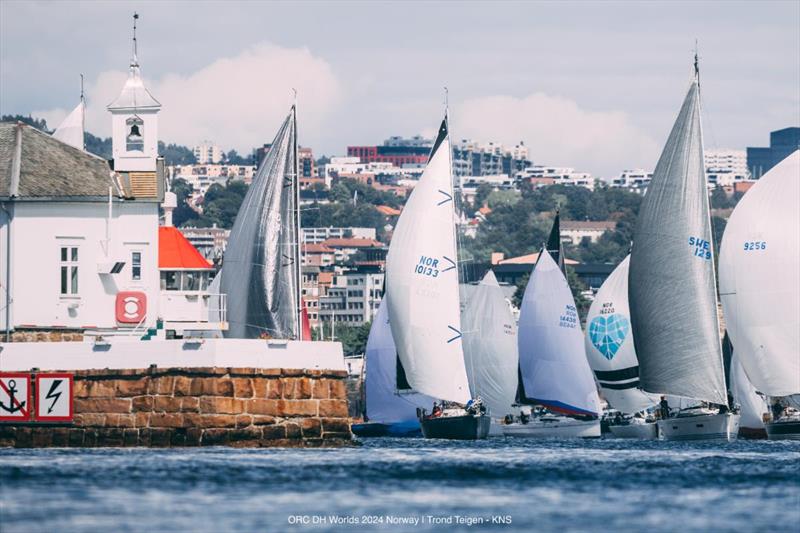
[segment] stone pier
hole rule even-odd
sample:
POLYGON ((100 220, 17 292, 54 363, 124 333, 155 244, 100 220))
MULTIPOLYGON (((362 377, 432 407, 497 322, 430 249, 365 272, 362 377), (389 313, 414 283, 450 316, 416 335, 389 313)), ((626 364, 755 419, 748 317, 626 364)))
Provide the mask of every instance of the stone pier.
POLYGON ((344 371, 241 368, 151 368, 147 369, 93 370, 74 371, 74 419, 72 423, 33 424, 0 423, 0 446, 29 447, 116 447, 128 446, 154 447, 219 445, 241 447, 300 447, 341 446, 351 444, 350 422, 344 371))

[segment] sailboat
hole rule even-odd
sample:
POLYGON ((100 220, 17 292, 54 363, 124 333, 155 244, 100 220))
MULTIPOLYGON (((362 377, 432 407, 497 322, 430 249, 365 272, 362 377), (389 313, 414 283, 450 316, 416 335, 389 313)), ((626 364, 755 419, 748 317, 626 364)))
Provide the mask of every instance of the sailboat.
POLYGON ((519 360, 517 404, 539 406, 547 411, 534 411, 533 416, 523 411, 516 417, 508 417, 503 427, 503 433, 508 436, 531 437, 601 437, 599 418, 600 406, 596 387, 584 351, 584 342, 577 310, 571 291, 564 275, 544 245, 527 285, 521 306, 518 339, 519 360))
POLYGON ((608 428, 615 437, 626 438, 657 439, 656 419, 644 412, 658 403, 656 399, 639 389, 639 369, 630 322, 630 313, 628 303, 628 277, 630 256, 626 256, 601 286, 588 312, 585 342, 587 357, 604 397, 613 408, 625 414, 618 420, 612 420, 608 428))
POLYGON ((386 262, 386 293, 391 331, 409 384, 417 391, 453 405, 440 407, 428 414, 420 408, 419 415, 423 435, 428 438, 477 439, 487 437, 490 421, 481 402, 471 399, 462 348, 454 200, 452 177, 451 145, 448 132, 448 121, 446 115, 441 124, 426 167, 396 224, 386 262))
POLYGON ((52 134, 53 137, 80 150, 85 150, 84 129, 85 131, 85 103, 83 89, 83 77, 81 74, 81 91, 80 100, 78 104, 60 124, 52 134))
POLYGON ((489 270, 471 293, 462 315, 463 346, 467 375, 472 396, 481 398, 488 408, 488 412, 492 420, 491 433, 503 434, 498 423, 506 414, 511 413, 517 386, 518 351, 517 344, 517 328, 510 306, 493 272, 489 270))
POLYGON ((233 225, 224 256, 223 268, 219 274, 221 292, 227 296, 227 314, 230 329, 223 334, 230 338, 302 339, 302 331, 300 281, 299 216, 296 121, 296 107, 292 106, 255 175, 233 225))
POLYGON ((764 399, 755 389, 746 374, 735 350, 732 355, 729 380, 731 393, 740 410, 739 437, 755 439, 763 439, 767 437, 763 416, 768 412, 768 407, 764 399))
POLYGON ((771 405, 766 431, 770 439, 800 438, 800 360, 800 235, 798 231, 800 225, 800 149, 790 155, 760 178, 738 203, 729 220, 723 237, 720 256, 720 293, 728 330, 736 355, 747 377, 756 390, 769 397, 771 405))
POLYGON ((366 348, 366 377, 364 383, 366 390, 365 422, 351 425, 352 433, 362 437, 413 437, 421 435, 420 424, 416 414, 416 409, 431 406, 435 399, 412 390, 407 381, 402 365, 399 361, 389 322, 387 301, 384 297, 372 322, 366 348))
POLYGON ((640 368, 640 385, 643 390, 655 394, 672 395, 697 401, 699 405, 657 422, 662 439, 736 439, 739 416, 729 410, 718 324, 712 236, 700 121, 699 72, 695 56, 695 75, 657 165, 641 205, 635 229, 629 269, 629 300, 633 337, 640 368))

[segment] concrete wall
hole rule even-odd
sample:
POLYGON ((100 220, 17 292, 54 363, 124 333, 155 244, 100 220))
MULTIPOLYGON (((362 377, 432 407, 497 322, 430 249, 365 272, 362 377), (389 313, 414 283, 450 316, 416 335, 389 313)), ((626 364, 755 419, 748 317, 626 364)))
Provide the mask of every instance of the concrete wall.
POLYGON ((74 372, 74 424, 62 423, 40 426, 0 424, 0 446, 29 447, 50 447, 143 446, 155 447, 220 445, 257 447, 288 446, 340 446, 349 444, 351 439, 344 371, 210 367, 206 368, 158 368, 131 370, 87 370, 74 372))

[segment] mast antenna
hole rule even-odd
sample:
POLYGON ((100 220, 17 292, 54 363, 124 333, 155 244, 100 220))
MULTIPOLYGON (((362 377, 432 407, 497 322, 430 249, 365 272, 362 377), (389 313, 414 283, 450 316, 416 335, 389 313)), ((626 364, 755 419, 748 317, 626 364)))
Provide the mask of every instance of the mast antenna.
POLYGON ((80 95, 80 100, 84 102, 84 74, 80 73, 80 88, 81 86, 80 95))
POLYGON ((699 40, 695 39, 694 60, 694 70, 695 78, 699 86, 699 81, 700 77, 699 72, 699 58, 698 41, 699 40))
POLYGON ((137 28, 137 23, 139 16, 137 12, 134 12, 133 17, 133 25, 132 48, 132 66, 138 66, 138 53, 136 32, 137 28))

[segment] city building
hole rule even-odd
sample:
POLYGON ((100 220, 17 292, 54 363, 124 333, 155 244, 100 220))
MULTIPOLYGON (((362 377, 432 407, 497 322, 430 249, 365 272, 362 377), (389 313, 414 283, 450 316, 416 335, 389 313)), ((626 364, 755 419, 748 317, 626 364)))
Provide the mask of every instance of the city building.
POLYGON ((205 141, 198 146, 193 147, 193 153, 197 164, 217 164, 222 161, 224 154, 219 146, 210 141, 205 141))
POLYGON ((652 178, 653 173, 640 169, 628 169, 622 171, 619 176, 613 178, 610 182, 610 187, 623 188, 643 195, 652 178))
POLYGON ((211 185, 216 184, 223 186, 230 180, 241 180, 248 184, 252 182, 256 169, 254 165, 212 164, 191 164, 187 165, 172 165, 168 167, 169 180, 182 179, 192 186, 193 190, 203 196, 211 185))
POLYGON ((323 295, 319 295, 319 308, 318 319, 325 324, 336 323, 343 323, 349 326, 358 326, 371 321, 377 312, 383 295, 384 273, 381 269, 362 268, 354 271, 334 275, 332 282, 323 295))
POLYGON ((464 200, 471 203, 473 202, 478 190, 481 185, 485 185, 489 186, 494 190, 511 190, 515 188, 515 180, 507 174, 497 174, 493 175, 462 176, 460 179, 461 191, 464 200))
POLYGON ((374 239, 352 238, 328 238, 320 244, 334 250, 335 262, 339 264, 354 262, 377 264, 383 264, 389 247, 374 239))
POLYGON ((195 227, 183 227, 179 229, 186 239, 200 252, 200 254, 205 258, 213 262, 221 258, 226 248, 228 238, 231 230, 217 227, 215 223, 214 226, 201 228, 195 227))
POLYGON ((537 165, 532 165, 516 173, 514 176, 519 186, 523 184, 532 187, 537 187, 553 185, 561 185, 585 187, 590 190, 594 190, 596 183, 596 179, 589 173, 575 172, 574 168, 566 167, 557 167, 537 165))
POLYGON ((376 232, 375 228, 367 227, 303 227, 301 230, 301 242, 308 243, 320 243, 328 239, 356 238, 363 239, 376 239, 376 232))
POLYGON ((704 155, 705 167, 707 176, 708 186, 711 188, 718 186, 731 186, 737 182, 746 181, 751 179, 747 164, 747 157, 746 150, 718 149, 716 150, 705 150, 704 155))
POLYGON ((585 238, 589 238, 590 242, 594 243, 607 231, 613 231, 616 227, 616 222, 608 220, 602 221, 569 221, 565 220, 561 222, 561 237, 562 241, 577 245, 585 238))
POLYGON ((381 145, 375 146, 347 146, 347 157, 357 157, 361 163, 375 163, 379 162, 388 163, 398 167, 411 166, 424 166, 427 162, 432 146, 432 141, 418 136, 407 139, 393 135, 381 145))
POLYGON ((753 179, 758 179, 778 163, 784 159, 800 147, 800 127, 788 127, 783 129, 770 132, 770 147, 747 147, 746 152, 748 170, 753 179))
POLYGON ((505 148, 502 144, 491 142, 482 144, 471 140, 463 140, 453 146, 453 171, 456 176, 484 176, 505 174, 511 177, 533 165, 528 158, 528 148, 521 142, 510 149, 505 148))
POLYGON ((333 266, 336 261, 336 251, 322 243, 306 243, 302 245, 301 254, 302 265, 305 266, 320 268, 333 266))
POLYGON ((417 180, 424 170, 424 166, 409 165, 401 167, 389 162, 362 162, 359 157, 350 156, 346 157, 334 157, 324 166, 324 182, 329 188, 335 179, 344 178, 354 179, 376 188, 383 186, 392 187, 397 187, 400 180, 405 179, 417 180))

